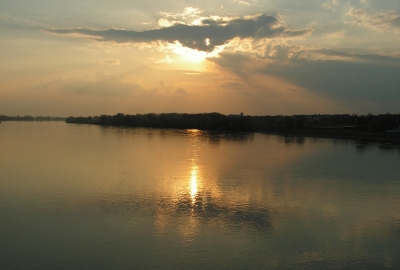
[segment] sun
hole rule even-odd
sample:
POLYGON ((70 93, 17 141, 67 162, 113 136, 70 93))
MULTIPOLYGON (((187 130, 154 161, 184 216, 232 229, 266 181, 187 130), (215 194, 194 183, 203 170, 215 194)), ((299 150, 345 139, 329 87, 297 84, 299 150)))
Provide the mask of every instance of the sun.
MULTIPOLYGON (((159 50, 167 54, 166 58, 156 62, 157 63, 162 63, 171 64, 175 67, 179 67, 183 69, 187 69, 200 71, 204 71, 210 67, 210 62, 207 61, 207 59, 214 58, 218 58, 220 53, 225 50, 226 44, 215 46, 212 51, 203 51, 183 46, 178 40, 173 43, 165 43, 160 46, 159 50)), ((205 39, 204 43, 208 46, 210 43, 210 39, 205 39)))
POLYGON ((199 63, 203 62, 206 58, 207 57, 207 53, 202 51, 195 50, 188 48, 183 48, 183 49, 179 54, 182 59, 182 60, 187 61, 193 63, 199 63))
MULTIPOLYGON (((179 60, 183 62, 187 62, 193 64, 202 64, 206 59, 207 58, 211 57, 215 57, 224 49, 220 46, 215 48, 213 51, 209 52, 201 51, 183 46, 180 42, 176 41, 174 43, 170 43, 167 45, 169 51, 179 56, 179 60)), ((208 38, 204 41, 206 45, 210 45, 210 42, 208 38)))
POLYGON ((182 46, 182 44, 177 41, 176 42, 168 44, 168 49, 173 53, 179 56, 180 60, 183 61, 193 63, 201 63, 208 57, 208 53, 207 52, 195 50, 187 47, 182 46))

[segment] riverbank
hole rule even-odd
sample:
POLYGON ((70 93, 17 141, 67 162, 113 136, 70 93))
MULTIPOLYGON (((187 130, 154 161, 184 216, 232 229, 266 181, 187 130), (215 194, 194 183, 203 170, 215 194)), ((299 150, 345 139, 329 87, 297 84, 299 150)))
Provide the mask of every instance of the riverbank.
POLYGON ((90 117, 69 117, 64 121, 67 123, 101 125, 102 126, 117 126, 132 127, 155 128, 190 129, 230 132, 259 132, 292 136, 300 136, 323 137, 364 140, 385 141, 396 143, 400 143, 400 132, 385 132, 385 130, 390 130, 397 131, 400 125, 400 114, 368 115, 325 115, 261 116, 225 115, 216 112, 212 113, 200 113, 196 114, 176 113, 167 113, 157 114, 153 113, 145 114, 127 115, 120 113, 113 115, 105 115, 90 117))

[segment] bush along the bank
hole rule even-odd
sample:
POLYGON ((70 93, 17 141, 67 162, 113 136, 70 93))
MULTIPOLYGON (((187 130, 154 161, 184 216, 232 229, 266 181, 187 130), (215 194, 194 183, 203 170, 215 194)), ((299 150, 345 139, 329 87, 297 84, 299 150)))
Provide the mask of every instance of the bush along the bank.
POLYGON ((400 129, 400 114, 362 115, 337 114, 331 115, 302 115, 284 116, 280 115, 274 116, 261 116, 225 115, 214 112, 212 113, 186 114, 187 113, 165 113, 157 114, 153 113, 145 114, 127 115, 120 113, 113 115, 105 115, 90 117, 69 117, 64 121, 67 123, 90 124, 98 125, 115 126, 142 127, 163 128, 190 129, 237 131, 297 131, 302 130, 333 131, 337 130, 346 131, 381 132, 390 131, 396 131, 400 129))

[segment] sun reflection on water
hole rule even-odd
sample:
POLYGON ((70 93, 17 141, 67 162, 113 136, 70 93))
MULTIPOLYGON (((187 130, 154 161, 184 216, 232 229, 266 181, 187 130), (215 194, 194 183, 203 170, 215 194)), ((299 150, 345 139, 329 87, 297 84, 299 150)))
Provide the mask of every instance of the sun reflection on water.
POLYGON ((189 129, 186 131, 190 134, 192 142, 190 152, 192 164, 190 172, 190 186, 189 188, 191 200, 191 206, 194 207, 196 202, 196 197, 198 196, 199 190, 199 168, 197 164, 198 150, 198 144, 199 142, 198 137, 201 133, 201 131, 197 129, 189 129))
POLYGON ((198 169, 197 165, 194 165, 192 168, 191 173, 190 186, 191 202, 192 206, 195 204, 196 200, 196 196, 198 192, 198 184, 197 180, 198 174, 198 169))
POLYGON ((201 131, 198 129, 187 129, 186 131, 190 133, 188 134, 195 135, 199 135, 201 131))

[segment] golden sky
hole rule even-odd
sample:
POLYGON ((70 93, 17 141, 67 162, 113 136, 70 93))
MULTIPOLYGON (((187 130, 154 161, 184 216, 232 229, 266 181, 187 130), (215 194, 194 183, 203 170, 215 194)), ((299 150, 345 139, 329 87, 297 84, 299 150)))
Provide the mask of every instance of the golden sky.
POLYGON ((240 113, 258 115, 333 113, 400 113, 400 6, 398 0, 327 0, 319 1, 311 0, 297 1, 239 0, 169 1, 151 0, 147 1, 101 0, 94 1, 4 0, 0 2, 0 114, 13 115, 25 115, 80 116, 122 113, 178 112, 197 113, 205 112, 240 113))

